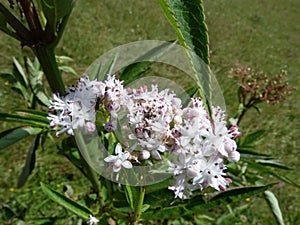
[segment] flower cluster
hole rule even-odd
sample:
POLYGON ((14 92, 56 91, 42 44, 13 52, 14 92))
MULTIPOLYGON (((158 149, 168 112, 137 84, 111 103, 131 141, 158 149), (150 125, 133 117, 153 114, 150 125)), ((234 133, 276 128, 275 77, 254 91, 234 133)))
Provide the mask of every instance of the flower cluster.
POLYGON ((203 189, 210 186, 218 190, 225 190, 231 181, 230 179, 223 177, 226 175, 225 171, 226 167, 223 162, 225 157, 229 161, 234 162, 238 161, 240 157, 239 153, 236 151, 237 146, 234 140, 232 139, 241 135, 236 126, 227 130, 224 112, 218 107, 213 108, 212 121, 210 120, 200 98, 193 99, 193 105, 182 110, 182 123, 174 126, 172 130, 173 137, 175 142, 171 149, 172 153, 178 156, 174 162, 169 162, 170 166, 169 171, 173 171, 175 180, 174 185, 169 188, 174 191, 176 197, 183 198, 189 197, 192 191, 198 188, 203 189))
POLYGON ((59 127, 58 135, 64 132, 73 135, 73 130, 79 127, 84 127, 89 131, 95 131, 96 110, 101 106, 108 112, 107 122, 103 126, 109 132, 115 131, 120 110, 125 113, 129 132, 127 138, 131 144, 122 143, 125 148, 124 152, 121 143, 116 143, 115 154, 107 157, 103 160, 110 164, 110 172, 118 173, 122 168, 131 169, 135 163, 143 165, 166 159, 169 166, 168 171, 174 174, 174 184, 168 188, 174 191, 175 197, 184 198, 189 197, 192 191, 199 188, 203 189, 209 186, 217 190, 225 190, 232 181, 226 177, 224 160, 235 162, 240 158, 234 138, 239 137, 241 134, 237 126, 226 128, 225 113, 220 107, 212 107, 212 117, 210 118, 200 98, 192 98, 189 107, 183 107, 180 100, 174 93, 167 89, 159 91, 157 84, 152 86, 150 91, 145 85, 136 89, 123 87, 123 83, 113 76, 108 75, 107 79, 103 82, 95 80, 91 81, 86 77, 79 80, 77 87, 72 87, 63 98, 55 94, 51 104, 49 118, 51 127, 59 127), (176 156, 169 159, 164 158, 164 154, 176 156))
POLYGON ((142 149, 144 155, 151 155, 154 159, 161 160, 160 152, 164 152, 168 149, 166 145, 170 136, 171 127, 171 123, 177 121, 173 119, 181 109, 181 102, 179 98, 176 98, 174 93, 169 93, 168 89, 159 92, 158 87, 152 84, 152 90, 148 91, 146 86, 136 89, 128 89, 129 99, 126 105, 128 113, 128 120, 131 132, 128 139, 136 140, 136 145, 142 149), (150 154, 146 154, 147 150, 150 154))
POLYGON ((73 130, 79 127, 86 127, 87 130, 91 132, 95 130, 95 106, 97 102, 97 98, 102 97, 104 93, 104 87, 103 83, 95 80, 91 82, 88 77, 83 77, 78 80, 77 87, 72 87, 64 94, 66 95, 60 97, 58 94, 54 94, 53 99, 49 108, 49 114, 47 118, 50 120, 50 124, 51 128, 60 128, 60 130, 56 132, 57 136, 65 132, 70 135, 73 135, 73 130))
POLYGON ((109 76, 105 82, 97 81, 98 80, 90 81, 88 76, 79 79, 76 87, 71 86, 64 96, 60 96, 57 94, 53 94, 53 100, 50 101, 51 105, 49 108, 49 113, 47 118, 50 120, 50 127, 59 131, 55 132, 57 136, 65 132, 70 135, 74 134, 73 130, 79 127, 85 127, 90 132, 95 131, 96 110, 98 107, 99 101, 103 101, 112 118, 116 118, 116 113, 119 109, 121 100, 120 96, 125 96, 122 94, 123 90, 122 83, 115 79, 114 76, 109 76))

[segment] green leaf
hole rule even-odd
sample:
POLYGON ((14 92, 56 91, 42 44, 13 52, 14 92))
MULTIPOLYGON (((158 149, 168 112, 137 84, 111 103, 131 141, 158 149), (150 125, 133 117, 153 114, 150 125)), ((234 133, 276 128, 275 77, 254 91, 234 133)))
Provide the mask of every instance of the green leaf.
POLYGON ((120 80, 122 80, 126 83, 123 84, 125 85, 133 81, 146 75, 149 70, 149 66, 159 59, 162 56, 171 48, 177 43, 175 42, 171 43, 167 42, 150 50, 143 55, 134 60, 134 63, 133 63, 126 67, 120 76, 120 80))
POLYGON ((272 170, 273 169, 268 167, 255 162, 250 161, 246 161, 249 167, 251 167, 257 171, 259 171, 261 173, 266 173, 273 176, 278 178, 282 181, 294 186, 298 188, 300 188, 300 185, 296 184, 295 182, 284 176, 279 174, 278 171, 275 172, 272 170))
POLYGON ((141 219, 148 220, 156 220, 165 219, 176 218, 181 217, 187 213, 187 212, 184 206, 182 205, 177 205, 179 206, 174 206, 161 208, 156 210, 149 210, 141 215, 141 219))
POLYGON ((135 192, 134 187, 128 186, 130 185, 125 185, 125 193, 127 201, 132 211, 134 210, 134 208, 135 202, 138 196, 136 195, 139 194, 135 192))
POLYGON ((29 86, 28 81, 26 77, 26 75, 20 63, 14 58, 13 59, 13 72, 12 74, 15 80, 16 81, 12 83, 12 86, 20 91, 23 96, 27 101, 29 100, 29 96, 27 92, 27 90, 29 86))
POLYGON ((253 148, 259 144, 260 144, 263 139, 265 136, 266 131, 264 130, 259 130, 257 131, 252 133, 248 135, 241 138, 239 145, 238 143, 239 149, 245 150, 249 150, 253 148))
POLYGON ((106 75, 109 74, 111 74, 115 63, 117 59, 117 54, 113 54, 108 60, 101 64, 101 61, 100 63, 97 61, 95 62, 88 68, 89 74, 88 73, 90 80, 98 79, 96 80, 102 81, 104 80, 106 75))
POLYGON ((46 116, 49 114, 46 112, 41 110, 31 109, 21 108, 17 108, 15 111, 20 114, 23 115, 29 116, 30 117, 34 117, 34 118, 36 117, 40 119, 44 119, 45 122, 49 120, 46 119, 46 116))
POLYGON ((64 195, 54 190, 45 184, 43 183, 41 183, 41 187, 43 192, 52 200, 69 210, 85 219, 89 219, 89 216, 93 214, 92 213, 89 209, 82 205, 70 199, 64 195))
POLYGON ((21 112, 19 112, 19 114, 1 113, 0 114, 0 121, 7 121, 18 122, 24 124, 30 125, 32 126, 43 127, 48 129, 49 127, 49 122, 46 117, 41 116, 36 114, 27 112, 25 110, 21 112), (20 113, 22 115, 19 115, 20 113))
POLYGON ((275 177, 279 178, 281 180, 286 183, 294 186, 298 188, 300 188, 300 185, 299 185, 287 177, 284 176, 274 172, 271 172, 269 173, 275 177))
POLYGON ((148 204, 143 204, 141 211, 143 213, 149 209, 150 207, 150 205, 148 204))
POLYGON ((33 63, 27 57, 27 66, 29 73, 30 82, 32 89, 32 91, 37 99, 43 104, 46 106, 50 106, 49 98, 46 94, 44 89, 43 78, 44 73, 40 70, 40 66, 39 64, 33 65, 33 63))
POLYGON ((16 80, 18 80, 25 89, 29 88, 28 87, 28 81, 26 77, 26 74, 23 69, 21 65, 16 58, 13 57, 13 75, 15 76, 16 80))
POLYGON ((200 95, 211 118, 211 81, 209 65, 209 57, 208 36, 207 29, 206 25, 204 21, 204 12, 201 0, 158 0, 160 4, 165 15, 173 27, 178 37, 180 44, 185 48, 194 72, 195 72, 194 76, 200 89, 199 90, 200 95))
POLYGON ((67 63, 75 61, 70 57, 66 56, 65 56, 56 56, 56 60, 59 65, 60 65, 67 63))
POLYGON ((276 197, 273 192, 272 192, 268 190, 264 192, 264 196, 275 218, 278 225, 284 225, 284 221, 282 215, 277 198, 276 197))
POLYGON ((264 160, 269 159, 274 159, 269 155, 256 152, 250 150, 240 149, 240 147, 238 147, 238 151, 240 152, 242 160, 243 159, 266 159, 264 160))
POLYGON ((293 169, 279 162, 274 160, 270 160, 258 159, 259 160, 254 160, 258 163, 263 165, 272 167, 277 168, 283 169, 286 170, 293 170, 293 169))
POLYGON ((26 161, 21 174, 19 177, 17 185, 18 188, 22 187, 24 185, 34 168, 36 159, 36 151, 38 148, 40 140, 40 134, 38 134, 33 141, 31 145, 27 154, 26 161))
MULTIPOLYGON (((241 200, 262 192, 272 186, 273 184, 262 186, 254 186, 233 188, 223 192, 219 192, 216 194, 212 194, 208 195, 205 200, 203 195, 194 193, 192 198, 188 200, 182 201, 175 201, 172 206, 150 209, 149 208, 147 212, 143 213, 141 217, 144 219, 151 219, 156 220, 163 219, 178 218, 186 215, 190 215, 194 213, 198 213, 202 210, 223 204, 227 204, 232 202, 241 200)), ((162 198, 161 195, 158 194, 158 198, 162 198)))
POLYGON ((42 130, 41 128, 27 127, 17 127, 19 128, 15 128, 1 132, 0 135, 0 150, 1 150, 11 145, 12 145, 21 140, 32 135, 34 135, 39 134, 42 130))
POLYGON ((77 76, 78 78, 78 75, 76 71, 71 67, 69 66, 64 66, 66 65, 62 66, 64 65, 58 67, 59 69, 60 70, 66 73, 77 76))
POLYGON ((257 186, 239 187, 230 189, 225 191, 212 194, 209 194, 205 202, 202 195, 193 197, 186 206, 186 208, 190 211, 188 212, 194 213, 198 212, 201 210, 213 207, 220 205, 225 205, 233 202, 242 200, 262 192, 269 188, 275 184, 268 184, 270 185, 261 186, 257 186))
POLYGON ((75 0, 41 0, 42 9, 45 16, 47 20, 47 24, 46 28, 50 27, 49 28, 52 34, 56 35, 57 27, 57 26, 61 21, 64 17, 68 17, 71 12, 73 7, 75 3, 75 0))
POLYGON ((214 202, 218 201, 225 202, 229 202, 241 200, 247 198, 251 196, 262 192, 274 185, 275 184, 271 184, 267 185, 257 186, 252 186, 242 187, 232 188, 228 190, 221 192, 216 193, 218 194, 214 194, 206 201, 209 202, 214 202))

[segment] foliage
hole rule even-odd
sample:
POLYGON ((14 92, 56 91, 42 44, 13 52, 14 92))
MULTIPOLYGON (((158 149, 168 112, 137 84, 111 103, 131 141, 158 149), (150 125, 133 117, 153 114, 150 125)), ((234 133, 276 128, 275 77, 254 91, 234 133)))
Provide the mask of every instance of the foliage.
MULTIPOLYGON (((66 156, 91 182, 93 189, 90 195, 95 192, 98 198, 91 197, 87 207, 93 207, 95 213, 104 220, 113 218, 118 222, 125 221, 134 223, 139 220, 143 222, 147 220, 163 222, 173 220, 184 214, 184 221, 191 221, 195 223, 201 221, 195 216, 200 210, 220 204, 230 204, 234 201, 240 200, 264 191, 266 197, 278 223, 282 224, 282 219, 276 198, 269 191, 265 191, 270 185, 265 185, 241 187, 223 192, 219 194, 205 193, 200 193, 190 200, 185 201, 175 200, 166 189, 169 183, 167 182, 147 187, 146 189, 127 186, 120 188, 112 182, 96 177, 94 173, 77 150, 77 146, 72 138, 68 138, 59 143, 55 142, 60 152, 66 156), (161 195, 165 198, 163 203, 161 195), (147 195, 144 200, 142 195, 147 195)), ((1 133, 1 148, 7 147, 16 142, 32 135, 36 135, 30 146, 24 167, 19 179, 18 186, 22 186, 32 172, 35 164, 35 155, 39 146, 43 146, 47 137, 53 141, 48 124, 48 120, 45 119, 46 113, 40 110, 49 105, 48 95, 44 89, 42 79, 43 74, 36 60, 33 64, 29 59, 25 64, 25 73, 19 62, 14 59, 14 75, 3 75, 21 95, 25 100, 27 108, 18 110, 13 114, 1 113, 1 120, 16 122, 21 125, 1 133)), ((253 151, 257 146, 264 135, 264 131, 258 131, 239 139, 239 150, 242 154, 242 160, 240 165, 228 167, 236 186, 253 185, 264 174, 276 176, 283 181, 293 185, 297 185, 287 177, 278 174, 271 168, 290 169, 270 156, 253 151)), ((172 14, 177 22, 184 25, 174 27, 178 35, 182 45, 186 47, 191 46, 200 47, 201 50, 192 50, 198 55, 205 58, 208 51, 207 46, 208 42, 205 24, 201 21, 194 20, 194 14, 175 17, 182 14, 180 10, 194 13, 192 9, 203 11, 202 7, 198 6, 199 1, 191 1, 191 5, 185 5, 183 1, 170 1, 168 7, 164 4, 168 2, 160 1, 166 15, 170 20, 170 13, 166 10, 175 10, 172 14), (191 27, 200 22, 201 30, 195 30, 207 38, 199 40, 192 35, 191 41, 183 42, 189 40, 188 36, 193 33, 185 23, 192 21, 191 27), (198 46, 197 40, 204 44, 198 46)), ((53 43, 57 44, 62 34, 66 22, 60 24, 70 15, 72 1, 65 2, 70 10, 60 11, 61 6, 58 6, 56 1, 37 1, 39 6, 43 25, 46 31, 56 37, 53 43), (57 33, 56 27, 61 28, 57 33)), ((42 190, 53 200, 85 219, 92 214, 86 207, 73 201, 69 198, 42 183, 42 190)), ((11 16, 3 8, 1 3, 1 17, 6 19, 2 20, 1 27, 4 32, 20 40, 17 36, 23 28, 17 28, 19 24, 14 18, 10 23, 11 16), (16 32, 7 29, 7 22, 16 32)), ((137 77, 144 74, 143 68, 151 64, 137 64, 127 68, 123 71, 137 71, 137 77)), ((57 68, 66 72, 75 73, 72 69, 57 65, 52 59, 52 64, 56 64, 57 68)), ((209 78, 198 77, 200 87, 207 84, 209 78)), ((115 59, 111 59, 110 63, 104 66, 104 70, 109 71, 115 59)), ((10 208, 5 206, 6 212, 14 214, 10 208)), ((58 89, 49 82, 53 92, 58 89)), ((211 95, 200 92, 201 95, 206 97, 211 95)), ((111 139, 105 137, 106 143, 110 143, 111 139)), ((42 65, 45 60, 38 57, 42 65)), ((192 58, 192 66, 196 66, 192 58)), ((51 221, 46 219, 40 223, 51 221)), ((209 100, 206 106, 210 107, 209 100)), ((203 13, 201 18, 205 19, 203 13)), ((162 52, 160 50, 154 55, 162 52)), ((35 52, 35 47, 31 46, 35 52)))

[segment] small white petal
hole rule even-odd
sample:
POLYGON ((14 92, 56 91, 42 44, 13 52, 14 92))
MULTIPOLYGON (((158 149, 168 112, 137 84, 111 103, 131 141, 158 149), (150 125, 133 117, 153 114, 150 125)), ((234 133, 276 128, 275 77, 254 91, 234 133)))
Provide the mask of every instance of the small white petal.
POLYGON ((119 158, 117 156, 111 155, 107 157, 103 160, 106 162, 114 162, 119 158))
POLYGON ((229 152, 228 159, 230 162, 236 162, 240 160, 240 153, 238 151, 234 151, 230 153, 229 152))
POLYGON ((89 225, 93 225, 98 223, 100 221, 98 219, 91 215, 90 214, 89 223, 88 221, 89 225))
POLYGON ((120 155, 118 154, 122 153, 122 147, 120 143, 119 142, 116 146, 115 150, 115 154, 120 155))
POLYGON ((127 169, 131 169, 132 167, 132 165, 130 161, 124 161, 122 164, 122 166, 126 168, 127 169))

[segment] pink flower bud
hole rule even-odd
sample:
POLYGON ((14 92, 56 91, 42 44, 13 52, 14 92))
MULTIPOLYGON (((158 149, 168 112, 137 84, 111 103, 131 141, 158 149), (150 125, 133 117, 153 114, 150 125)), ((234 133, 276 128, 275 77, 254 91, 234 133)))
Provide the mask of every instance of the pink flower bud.
POLYGON ((150 158, 150 152, 146 150, 142 150, 140 153, 140 157, 142 160, 146 160, 150 158))
POLYGON ((86 128, 88 132, 93 132, 97 129, 96 128, 95 124, 91 122, 87 122, 86 124, 86 128))

